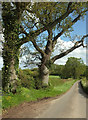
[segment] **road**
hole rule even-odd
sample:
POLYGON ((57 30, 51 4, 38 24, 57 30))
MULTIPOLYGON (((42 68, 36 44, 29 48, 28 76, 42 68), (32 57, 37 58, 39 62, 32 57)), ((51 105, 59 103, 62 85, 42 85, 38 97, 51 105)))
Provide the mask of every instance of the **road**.
POLYGON ((35 118, 86 118, 86 100, 88 100, 87 97, 84 92, 83 92, 79 82, 76 82, 73 86, 68 92, 58 99, 51 101, 51 105, 42 113, 35 118))
POLYGON ((25 102, 22 104, 16 107, 14 107, 8 110, 8 112, 5 112, 7 113, 3 115, 3 118, 86 118, 86 101, 88 101, 86 94, 83 92, 81 87, 79 83, 80 82, 76 82, 68 92, 61 96, 55 98, 45 99, 35 102, 29 103, 31 102, 25 102))

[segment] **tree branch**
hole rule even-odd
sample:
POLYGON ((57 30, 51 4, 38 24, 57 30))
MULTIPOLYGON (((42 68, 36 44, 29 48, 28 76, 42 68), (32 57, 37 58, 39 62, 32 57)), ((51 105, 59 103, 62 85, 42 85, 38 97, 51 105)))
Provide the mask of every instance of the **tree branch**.
POLYGON ((65 56, 77 48, 83 45, 81 44, 77 46, 74 46, 66 51, 58 55, 57 55, 51 59, 53 63, 58 59, 59 59, 65 56))
MULTIPOLYGON (((41 33, 47 30, 47 27, 46 28, 44 25, 44 27, 30 33, 24 38, 22 39, 20 39, 20 43, 19 44, 21 45, 29 41, 30 41, 31 37, 34 37, 35 35, 35 37, 39 35, 41 33), (29 39, 26 38, 30 37, 29 38, 29 39)), ((64 19, 71 13, 75 10, 73 9, 67 11, 66 12, 54 21, 53 22, 46 25, 46 26, 48 26, 48 30, 50 28, 52 28, 58 23, 59 23, 64 19)), ((70 6, 69 5, 69 7, 70 7, 70 6)))
POLYGON ((18 19, 19 20, 23 12, 30 3, 31 2, 16 2, 12 4, 15 4, 16 8, 15 13, 18 19))
POLYGON ((39 52, 43 57, 45 53, 40 49, 36 43, 36 42, 33 38, 31 41, 38 52, 39 52))
POLYGON ((68 3, 67 12, 69 10, 71 5, 72 5, 72 2, 70 2, 68 3))
POLYGON ((72 21, 71 25, 66 26, 64 29, 53 38, 53 49, 56 43, 58 38, 68 29, 73 25, 81 18, 83 12, 84 13, 88 10, 84 11, 80 14, 72 21))
MULTIPOLYGON (((64 19, 71 13, 76 9, 72 9, 71 7, 71 3, 69 3, 67 9, 67 10, 62 16, 58 18, 54 21, 53 22, 46 25, 47 27, 48 25, 48 28, 46 27, 45 26, 35 31, 33 31, 26 35, 27 36, 19 40, 21 41, 17 44, 20 45, 21 45, 27 42, 32 40, 33 38, 37 36, 41 33, 47 30, 48 29, 52 29, 52 27, 53 27, 58 23, 59 23, 64 19)), ((54 46, 56 42, 58 37, 59 37, 69 28, 79 20, 82 15, 80 14, 81 15, 77 15, 79 16, 72 21, 72 25, 69 25, 61 31, 58 35, 54 37, 53 44, 52 46, 54 46)), ((83 13, 87 11, 88 10, 81 12, 83 13)))
POLYGON ((23 32, 27 37, 28 34, 25 30, 21 24, 20 26, 21 32, 23 32))
POLYGON ((87 35, 83 36, 80 41, 77 41, 74 45, 74 46, 64 52, 63 52, 60 54, 55 56, 51 59, 53 63, 58 59, 59 59, 65 56, 77 48, 80 48, 78 47, 83 46, 84 48, 83 42, 86 37, 88 37, 88 33, 87 35))
POLYGON ((48 39, 47 44, 45 49, 45 53, 48 55, 50 55, 52 51, 52 30, 48 30, 48 39))
POLYGON ((31 31, 30 33, 27 33, 26 37, 20 39, 19 43, 18 44, 18 45, 22 45, 27 42, 31 41, 34 37, 38 36, 38 35, 46 30, 46 28, 44 27, 42 28, 41 28, 35 31, 31 31))
MULTIPOLYGON (((66 12, 54 21, 53 22, 48 24, 48 26, 47 24, 48 28, 52 28, 57 24, 61 22, 63 20, 71 13, 75 10, 73 9, 70 10, 69 8, 66 12)), ((70 6, 69 5, 69 7, 70 7, 70 6)))

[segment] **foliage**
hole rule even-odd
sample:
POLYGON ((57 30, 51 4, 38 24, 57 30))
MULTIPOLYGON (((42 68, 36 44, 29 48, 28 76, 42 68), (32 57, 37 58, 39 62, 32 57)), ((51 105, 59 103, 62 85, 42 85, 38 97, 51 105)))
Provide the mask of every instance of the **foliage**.
POLYGON ((22 69, 19 70, 18 78, 20 79, 21 85, 22 86, 28 88, 36 88, 36 82, 38 74, 38 71, 36 70, 33 71, 29 69, 20 70, 22 69))
POLYGON ((88 95, 88 66, 86 66, 86 70, 85 73, 86 79, 82 79, 82 83, 85 91, 88 95))
POLYGON ((86 81, 86 77, 84 77, 84 79, 83 77, 81 81, 83 86, 86 87, 87 86, 86 81))
POLYGON ((57 75, 61 76, 64 65, 60 65, 52 64, 50 68, 49 67, 50 75, 57 75))
POLYGON ((60 95, 64 93, 73 85, 76 80, 69 80, 61 79, 57 76, 50 76, 50 82, 51 86, 45 89, 40 89, 38 90, 34 89, 30 89, 22 87, 17 89, 17 92, 14 96, 12 93, 6 94, 5 92, 2 98, 2 108, 4 109, 9 108, 13 106, 15 106, 24 102, 25 101, 29 102, 32 101, 37 101, 39 99, 47 98, 52 97, 56 97, 54 96, 60 95))
POLYGON ((3 30, 4 38, 3 51, 2 55, 3 59, 3 63, 4 63, 2 71, 3 71, 2 74, 2 80, 3 90, 7 91, 5 92, 13 91, 11 92, 16 92, 16 86, 17 78, 19 63, 19 50, 20 46, 18 44, 17 46, 17 41, 19 41, 19 26, 20 22, 18 22, 18 18, 19 19, 17 15, 16 17, 16 14, 13 9, 14 9, 11 4, 12 3, 4 3, 6 2, 2 3, 2 14, 3 24, 4 32, 3 30), (11 66, 13 65, 14 67, 11 66))
MULTIPOLYGON (((65 35, 67 37, 71 37, 71 31, 73 30, 72 27, 79 19, 83 18, 87 11, 86 4, 84 3, 78 2, 80 3, 72 2, 52 2, 37 2, 31 6, 31 11, 29 7, 27 10, 27 12, 31 12, 33 16, 32 20, 31 21, 27 13, 27 20, 22 22, 25 24, 23 27, 26 26, 28 31, 30 31, 30 25, 32 22, 33 26, 33 32, 31 32, 32 37, 32 41, 31 39, 28 46, 28 44, 24 45, 26 46, 30 49, 29 52, 30 54, 30 50, 33 55, 32 51, 34 51, 34 55, 35 53, 37 54, 33 62, 35 61, 36 64, 36 59, 38 59, 40 64, 40 59, 42 64, 43 61, 47 67, 48 65, 49 67, 49 63, 54 63, 55 61, 56 60, 66 55, 69 53, 67 50, 67 52, 62 54, 61 57, 60 57, 59 52, 57 57, 54 56, 53 58, 52 57, 51 55, 52 53, 58 38, 62 36, 60 35, 65 35), (35 31, 35 29, 39 32, 37 36, 33 39, 35 31), (45 63, 44 61, 45 58, 45 63), (30 46, 32 47, 29 47, 30 46)), ((78 47, 80 47, 79 44, 80 43, 81 43, 81 39, 79 43, 78 41, 76 46, 76 44, 75 44, 73 49, 69 50, 71 52, 72 51, 78 47)), ((27 58, 27 64, 30 65, 31 63, 29 59, 29 62, 27 58)), ((25 33, 27 31, 24 31, 24 35, 25 33)), ((27 53, 28 55, 28 51, 26 51, 27 53)), ((80 44, 81 45, 82 47, 82 44, 80 44)), ((28 58, 30 59, 30 57, 28 58)), ((37 35, 37 32, 36 33, 37 35)), ((30 35, 29 36, 30 38, 30 35)))
POLYGON ((85 74, 87 81, 88 79, 88 66, 86 66, 85 74))
POLYGON ((2 85, 2 71, 0 69, 0 88, 2 85))
POLYGON ((68 78, 72 78, 70 77, 75 78, 80 78, 80 76, 84 74, 85 70, 86 67, 81 58, 70 57, 69 59, 68 57, 68 59, 63 70, 63 75, 62 73, 63 76, 61 77, 68 78))
POLYGON ((85 76, 83 79, 82 77, 81 83, 84 91, 88 94, 88 81, 85 76))

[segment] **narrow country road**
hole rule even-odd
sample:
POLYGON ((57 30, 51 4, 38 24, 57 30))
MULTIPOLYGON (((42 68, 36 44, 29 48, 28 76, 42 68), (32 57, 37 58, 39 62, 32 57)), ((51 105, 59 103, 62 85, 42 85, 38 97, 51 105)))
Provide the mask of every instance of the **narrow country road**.
POLYGON ((86 106, 88 106, 88 105, 86 105, 88 101, 88 97, 86 95, 83 91, 79 82, 80 81, 76 82, 68 92, 61 96, 53 99, 47 99, 39 101, 34 103, 35 102, 31 103, 24 103, 14 108, 11 108, 8 112, 7 114, 3 115, 3 118, 86 118, 86 106))
POLYGON ((87 106, 86 104, 87 100, 87 96, 85 94, 82 90, 81 86, 79 82, 76 82, 73 86, 68 92, 58 99, 51 101, 51 103, 50 107, 41 114, 42 115, 37 116, 37 118, 86 118, 86 106, 87 106))

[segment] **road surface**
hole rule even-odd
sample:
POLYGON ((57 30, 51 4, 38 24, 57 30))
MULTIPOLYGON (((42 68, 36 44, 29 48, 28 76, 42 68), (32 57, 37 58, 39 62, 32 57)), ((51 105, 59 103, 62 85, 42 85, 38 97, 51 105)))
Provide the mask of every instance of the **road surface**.
POLYGON ((83 92, 79 82, 76 82, 73 86, 68 92, 58 99, 51 101, 51 104, 47 110, 46 110, 42 113, 35 118, 86 118, 86 112, 87 114, 86 109, 86 104, 87 96, 83 92))

